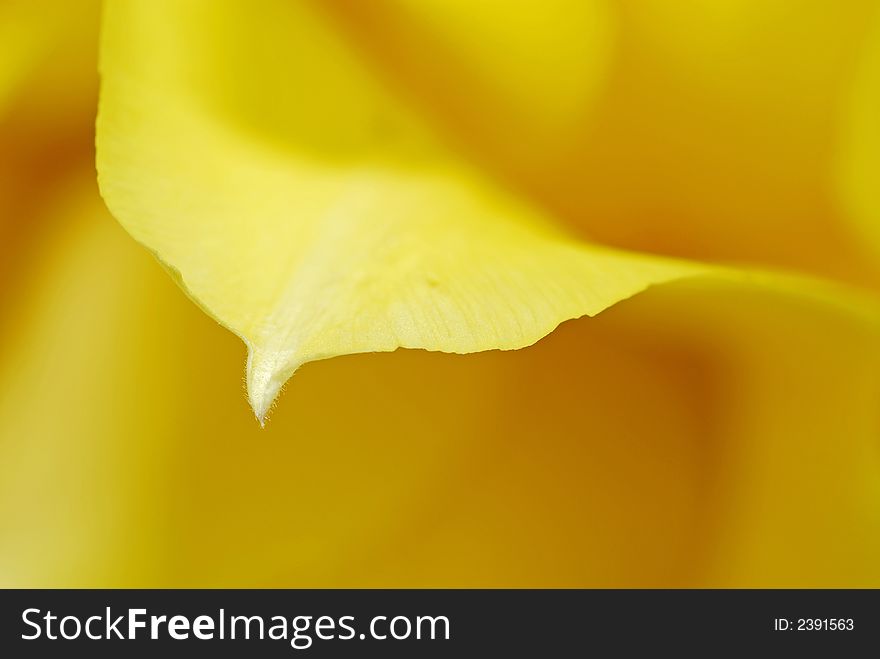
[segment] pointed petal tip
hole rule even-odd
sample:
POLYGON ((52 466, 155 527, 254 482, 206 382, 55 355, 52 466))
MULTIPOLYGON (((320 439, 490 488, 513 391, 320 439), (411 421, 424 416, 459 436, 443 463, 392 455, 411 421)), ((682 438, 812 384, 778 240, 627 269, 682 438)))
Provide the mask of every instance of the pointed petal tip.
POLYGON ((261 428, 265 428, 269 413, 276 399, 284 384, 297 368, 298 364, 291 362, 291 355, 289 351, 271 351, 257 348, 249 343, 248 350, 247 373, 246 379, 248 400, 261 428))

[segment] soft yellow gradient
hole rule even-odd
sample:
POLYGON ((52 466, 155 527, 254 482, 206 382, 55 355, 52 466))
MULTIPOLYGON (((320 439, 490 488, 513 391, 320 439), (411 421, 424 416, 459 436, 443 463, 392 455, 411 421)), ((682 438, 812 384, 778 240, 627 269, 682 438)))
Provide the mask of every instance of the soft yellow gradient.
MULTIPOLYGON (((348 356, 306 364, 289 383, 270 424, 261 430, 246 405, 242 342, 186 298, 158 262, 111 218, 98 195, 93 162, 96 16, 83 10, 64 32, 46 32, 45 43, 79 43, 5 78, 0 126, 0 586, 732 586, 880 586, 880 333, 870 188, 874 153, 851 151, 870 124, 871 51, 870 2, 587 2, 549 22, 574 40, 588 28, 605 35, 591 45, 518 40, 515 21, 492 37, 558 64, 559 77, 516 73, 515 60, 480 50, 469 23, 431 21, 430 4, 333 2, 291 6, 312 8, 326 38, 346 45, 356 66, 370 70, 432 143, 424 153, 404 139, 385 161, 417 172, 442 149, 452 178, 543 219, 541 231, 589 236, 601 254, 600 243, 707 262, 728 261, 801 271, 786 277, 746 270, 732 278, 689 280, 653 287, 590 318, 568 321, 529 349, 458 356, 414 350, 348 356), (854 284, 859 291, 801 277, 803 273, 854 284), (579 51, 593 58, 585 69, 571 63, 579 51), (549 85, 530 100, 528 86, 549 85), (517 106, 495 122, 504 103, 517 106)), ((266 47, 238 58, 218 38, 210 59, 183 48, 180 62, 203 66, 222 60, 241 84, 189 97, 200 112, 181 146, 209 135, 265 159, 323 156, 326 180, 335 180, 370 143, 348 150, 361 132, 325 133, 321 112, 286 121, 297 89, 267 88, 245 66, 266 57, 284 22, 242 7, 231 20, 204 23, 205 36, 264 30, 266 47)), ((204 181, 243 155, 203 150, 173 159, 157 141, 154 156, 169 160, 168 178, 130 168, 131 184, 204 181)), ((221 194, 216 216, 253 204, 277 181, 263 170, 221 194)), ((369 95, 335 110, 358 126, 369 95)), ((313 82, 332 92, 330 68, 305 67, 313 82)), ((205 233, 184 228, 188 245, 206 249, 205 233)), ((382 190, 401 208, 397 183, 382 190)), ((198 72, 181 65, 173 85, 198 72)), ((132 130, 155 119, 134 112, 132 130)), ((147 11, 136 33, 151 29, 147 11)), ((183 196, 174 217, 187 217, 183 196)))
MULTIPOLYGON (((878 262, 843 210, 834 177, 834 159, 849 120, 841 111, 862 52, 877 40, 870 28, 878 9, 873 0, 832 3, 815 0, 634 0, 603 3, 608 49, 595 57, 603 66, 593 94, 585 95, 576 121, 565 125, 564 140, 529 140, 544 128, 517 120, 468 85, 475 73, 457 62, 465 48, 442 38, 429 22, 389 10, 389 3, 322 3, 359 50, 364 61, 379 72, 473 162, 587 239, 623 248, 704 260, 779 266, 808 271, 876 289, 880 280, 878 262)), ((535 104, 549 95, 536 86, 535 104)))
POLYGON ((873 249, 874 260, 880 260, 880 150, 880 43, 880 8, 873 15, 869 25, 868 38, 860 45, 858 58, 850 88, 844 98, 841 109, 840 145, 835 159, 843 209, 850 213, 869 249, 873 249))

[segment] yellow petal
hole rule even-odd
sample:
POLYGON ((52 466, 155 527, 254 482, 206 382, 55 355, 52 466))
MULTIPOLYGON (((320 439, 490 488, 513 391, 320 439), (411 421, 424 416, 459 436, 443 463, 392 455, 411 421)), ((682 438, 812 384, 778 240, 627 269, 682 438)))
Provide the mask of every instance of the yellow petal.
MULTIPOLYGON (((751 285, 699 281, 654 288, 589 321, 572 321, 529 351, 460 357, 409 351, 360 355, 305 367, 276 424, 261 436, 236 401, 240 393, 229 385, 241 356, 235 340, 181 298, 155 265, 97 209, 85 171, 81 194, 58 198, 47 184, 39 190, 56 212, 27 218, 59 230, 43 232, 28 271, 35 277, 0 326, 0 584, 24 586, 688 586, 873 586, 880 585, 877 446, 880 360, 876 316, 851 313, 845 295, 828 288, 819 306, 803 297, 757 294, 751 285)), ((288 136, 344 155, 346 142, 308 133, 288 136)), ((259 111, 239 126, 260 140, 259 111)), ((770 282, 802 293, 802 282, 770 282)))
POLYGON ((109 2, 104 16, 97 162, 102 193, 115 217, 173 271, 189 294, 218 320, 245 340, 249 349, 247 381, 251 404, 261 421, 283 383, 303 363, 336 355, 408 347, 459 353, 529 346, 565 319, 594 314, 653 283, 700 271, 692 266, 611 252, 573 241, 534 210, 466 167, 337 32, 326 16, 299 2, 184 2, 109 2))
POLYGON ((232 381, 240 367, 241 345, 182 297, 158 265, 100 210, 85 177, 84 186, 54 200, 62 229, 44 237, 34 274, 0 343, 6 350, 0 363, 0 584, 8 586, 269 586, 568 585, 584 583, 677 583, 686 578, 702 522, 694 505, 701 490, 698 411, 703 388, 592 324, 571 325, 532 352, 491 352, 465 357, 415 351, 362 355, 307 366, 295 381, 284 411, 265 433, 255 426, 232 381), (652 546, 648 559, 619 547, 652 546), (649 434, 659 439, 652 448, 642 440, 649 434))
POLYGON ((272 427, 261 433, 231 386, 243 352, 237 340, 188 303, 152 259, 101 212, 85 177, 86 191, 56 201, 64 229, 45 236, 32 283, 3 333, 0 385, 0 583, 21 586, 303 586, 326 587, 833 585, 880 585, 876 401, 880 395, 877 323, 829 306, 757 291, 748 285, 705 282, 656 287, 590 320, 570 321, 529 351, 484 353, 466 357, 411 351, 348 357, 304 366, 272 427))

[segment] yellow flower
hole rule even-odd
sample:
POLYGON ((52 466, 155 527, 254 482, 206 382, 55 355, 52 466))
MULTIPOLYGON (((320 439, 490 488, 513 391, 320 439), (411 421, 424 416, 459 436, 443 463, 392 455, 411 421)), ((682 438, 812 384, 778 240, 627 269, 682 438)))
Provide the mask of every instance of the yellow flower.
POLYGON ((370 3, 129 0, 107 2, 102 23, 98 169, 102 193, 115 218, 162 261, 198 304, 248 343, 250 401, 261 420, 282 383, 304 362, 362 352, 305 366, 292 378, 270 425, 261 431, 241 401, 239 341, 187 301, 151 257, 114 224, 97 196, 90 145, 95 83, 88 63, 96 24, 84 13, 53 26, 39 13, 0 12, 0 27, 20 37, 0 76, 2 221, 5 259, 0 396, 0 579, 5 585, 290 586, 799 586, 880 585, 880 321, 872 178, 878 155, 867 108, 877 97, 875 13, 867 0, 838 8, 804 1, 459 3, 391 0, 370 3), (565 320, 563 326, 527 350, 459 355, 393 350, 399 346, 460 353, 531 345, 565 320))

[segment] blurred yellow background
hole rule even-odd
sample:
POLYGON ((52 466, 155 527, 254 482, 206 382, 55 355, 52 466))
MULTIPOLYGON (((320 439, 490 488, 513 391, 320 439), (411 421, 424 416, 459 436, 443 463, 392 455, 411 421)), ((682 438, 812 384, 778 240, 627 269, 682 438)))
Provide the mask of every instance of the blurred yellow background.
MULTIPOLYGON (((683 282, 649 290, 591 319, 572 320, 530 349, 463 356, 412 351, 352 356, 308 364, 290 381, 265 431, 253 418, 242 389, 244 346, 186 298, 158 263, 111 218, 96 190, 94 152, 99 6, 94 1, 2 1, 0 10, 0 586, 554 586, 880 586, 880 240, 880 113, 879 6, 875 1, 628 0, 588 3, 477 4, 407 1, 320 3, 319 15, 400 84, 457 148, 584 237, 617 247, 702 260, 786 270, 830 280, 817 296, 709 282, 683 282)), ((256 25, 273 1, 251 4, 256 25)))

